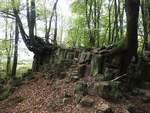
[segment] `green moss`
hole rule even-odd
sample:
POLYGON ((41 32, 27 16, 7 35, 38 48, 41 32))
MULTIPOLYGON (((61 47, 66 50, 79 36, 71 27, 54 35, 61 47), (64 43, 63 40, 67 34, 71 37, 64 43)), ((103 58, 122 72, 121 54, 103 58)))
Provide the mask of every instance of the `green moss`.
POLYGON ((84 81, 80 81, 76 83, 74 91, 75 94, 86 95, 88 92, 88 87, 87 83, 84 82, 84 81))

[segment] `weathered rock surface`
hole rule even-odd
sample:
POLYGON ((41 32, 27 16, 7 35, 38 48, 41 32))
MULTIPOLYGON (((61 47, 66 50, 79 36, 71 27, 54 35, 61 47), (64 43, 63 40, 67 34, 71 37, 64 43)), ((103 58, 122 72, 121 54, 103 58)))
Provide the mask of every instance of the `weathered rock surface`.
POLYGON ((80 102, 80 105, 83 107, 92 107, 94 104, 94 100, 88 97, 83 97, 80 102))
POLYGON ((111 107, 111 106, 105 103, 103 104, 97 108, 97 109, 96 113, 114 113, 114 112, 111 107))
POLYGON ((111 82, 107 81, 101 81, 103 82, 96 83, 95 86, 94 85, 96 91, 98 95, 106 99, 110 99, 114 100, 118 99, 122 97, 122 94, 120 88, 120 83, 116 81, 111 82))
POLYGON ((74 92, 76 94, 83 95, 83 96, 87 95, 88 91, 88 86, 86 82, 82 81, 78 81, 75 85, 74 92))

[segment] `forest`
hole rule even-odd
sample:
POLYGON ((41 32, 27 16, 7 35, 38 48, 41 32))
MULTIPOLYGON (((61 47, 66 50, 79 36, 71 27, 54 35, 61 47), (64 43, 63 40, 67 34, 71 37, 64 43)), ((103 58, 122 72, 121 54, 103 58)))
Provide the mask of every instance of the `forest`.
POLYGON ((150 0, 0 0, 0 83, 0 113, 150 113, 150 0))

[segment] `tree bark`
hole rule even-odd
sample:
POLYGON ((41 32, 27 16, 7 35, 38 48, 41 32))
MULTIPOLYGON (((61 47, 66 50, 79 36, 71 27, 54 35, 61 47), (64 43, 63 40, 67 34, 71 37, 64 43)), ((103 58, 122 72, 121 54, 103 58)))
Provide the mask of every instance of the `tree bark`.
MULTIPOLYGON (((28 49, 34 53, 34 59, 33 64, 32 68, 33 66, 33 71, 38 71, 39 67, 45 63, 49 63, 49 59, 51 54, 51 50, 52 51, 56 48, 52 46, 52 44, 46 42, 41 38, 37 36, 34 36, 35 19, 35 4, 33 3, 30 5, 34 7, 33 8, 31 11, 31 16, 34 16, 30 18, 30 22, 34 22, 32 23, 32 27, 30 26, 32 28, 29 28, 29 36, 27 35, 25 31, 21 20, 18 14, 18 11, 16 7, 15 8, 15 4, 14 0, 10 0, 12 1, 13 11, 16 18, 17 22, 22 38, 28 49)), ((33 2, 34 2, 34 0, 30 1, 33 2)))
POLYGON ((138 23, 139 9, 140 1, 138 0, 126 0, 127 12, 126 11, 127 15, 127 34, 125 42, 125 49, 124 53, 125 52, 122 57, 121 59, 120 70, 120 74, 122 74, 126 73, 128 67, 132 58, 135 57, 135 59, 137 59, 137 55, 138 41, 138 23))
POLYGON ((50 17, 48 29, 46 30, 47 32, 45 33, 45 37, 47 44, 49 42, 49 38, 51 27, 51 25, 54 14, 55 11, 58 3, 58 0, 56 0, 53 7, 52 13, 50 17))
POLYGON ((16 21, 15 30, 15 45, 14 54, 13 61, 12 72, 12 76, 11 74, 12 79, 15 79, 16 77, 17 61, 18 61, 18 44, 19 36, 19 32, 17 23, 16 21))
POLYGON ((144 1, 142 1, 141 8, 142 15, 143 25, 144 31, 143 29, 144 33, 144 49, 147 50, 148 50, 148 26, 146 20, 146 19, 148 15, 147 16, 146 6, 144 1))

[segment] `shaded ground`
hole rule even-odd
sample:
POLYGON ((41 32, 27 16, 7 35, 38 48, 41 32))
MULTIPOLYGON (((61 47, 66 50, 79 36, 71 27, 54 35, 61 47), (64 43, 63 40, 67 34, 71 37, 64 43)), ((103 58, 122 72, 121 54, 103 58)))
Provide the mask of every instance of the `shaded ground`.
MULTIPOLYGON (((93 90, 93 92, 91 91, 87 97, 91 98, 95 101, 94 106, 90 107, 82 107, 78 104, 76 102, 74 98, 75 97, 74 92, 74 88, 75 82, 70 81, 68 77, 65 78, 60 80, 56 80, 52 79, 52 80, 45 80, 42 73, 37 73, 36 78, 33 80, 28 80, 24 81, 23 85, 22 85, 16 89, 14 93, 7 99, 3 101, 0 101, 0 113, 103 113, 99 111, 109 104, 115 107, 116 111, 116 113, 128 113, 125 109, 125 105, 126 105, 130 103, 135 104, 137 109, 138 113, 150 113, 150 102, 145 102, 141 101, 139 97, 134 97, 130 96, 127 98, 122 100, 115 103, 112 103, 105 100, 100 97, 97 96, 93 90), (16 98, 17 97, 23 97, 24 99, 20 102, 14 102, 14 98, 16 98), (69 99, 65 102, 64 98, 66 95, 70 95, 69 99), (54 104, 58 103, 58 105, 54 104), (62 100, 63 102, 60 101, 62 100)), ((81 78, 86 81, 91 85, 94 81, 92 78, 88 77, 81 78)))

